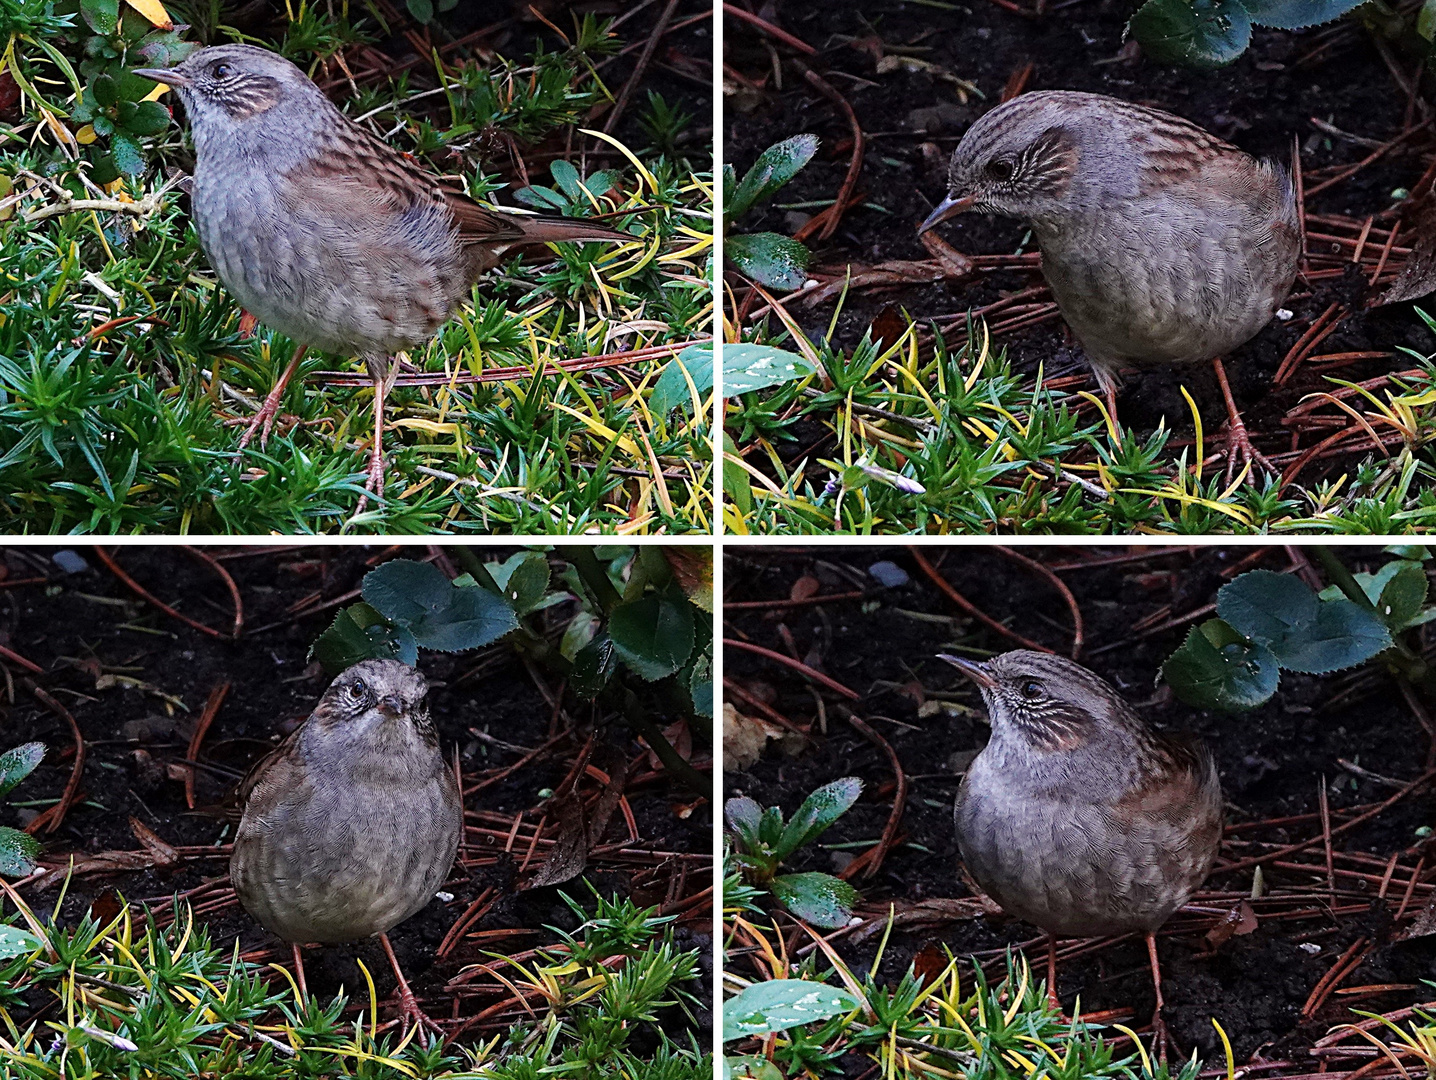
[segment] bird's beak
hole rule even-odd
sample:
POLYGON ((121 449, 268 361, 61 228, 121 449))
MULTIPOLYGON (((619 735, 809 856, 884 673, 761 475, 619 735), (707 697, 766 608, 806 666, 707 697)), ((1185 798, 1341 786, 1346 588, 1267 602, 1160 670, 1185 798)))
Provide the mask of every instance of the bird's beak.
POLYGON ((938 205, 919 227, 917 235, 921 235, 938 224, 970 209, 976 202, 976 196, 964 196, 960 198, 953 198, 950 194, 938 205))
POLYGON ((947 654, 938 654, 938 658, 943 660, 955 666, 982 689, 991 690, 997 687, 998 681, 983 664, 947 654))
POLYGON ((135 69, 133 73, 140 76, 173 88, 181 88, 188 87, 192 81, 187 77, 181 74, 174 69, 135 69))
POLYGON ((396 719, 404 713, 403 702, 396 695, 389 695, 380 700, 378 708, 382 715, 389 719, 396 719))

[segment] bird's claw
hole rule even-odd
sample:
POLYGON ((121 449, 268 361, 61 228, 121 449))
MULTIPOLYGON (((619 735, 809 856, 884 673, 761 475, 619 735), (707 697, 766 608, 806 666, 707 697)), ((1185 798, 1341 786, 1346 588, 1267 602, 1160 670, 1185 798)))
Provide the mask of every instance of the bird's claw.
POLYGON ((1226 461, 1225 479, 1229 486, 1240 471, 1250 468, 1254 472, 1261 468, 1273 476, 1281 476, 1281 471, 1251 443, 1246 426, 1240 419, 1230 420, 1227 428, 1225 453, 1226 461))

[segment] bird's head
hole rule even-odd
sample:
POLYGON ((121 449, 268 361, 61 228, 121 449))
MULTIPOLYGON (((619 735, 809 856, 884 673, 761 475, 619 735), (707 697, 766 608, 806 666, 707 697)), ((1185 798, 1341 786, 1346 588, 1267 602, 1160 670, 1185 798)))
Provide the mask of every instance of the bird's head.
POLYGON ((1016 737, 1039 750, 1069 750, 1088 741, 1098 729, 1113 724, 1127 729, 1140 722, 1110 684, 1080 665, 1055 655, 1025 650, 1003 653, 983 664, 943 653, 939 657, 955 666, 977 685, 987 707, 995 737, 1016 737))
POLYGON ((198 49, 176 66, 165 69, 139 68, 134 74, 168 85, 177 91, 189 116, 192 129, 223 131, 230 130, 288 100, 306 100, 314 96, 327 101, 300 69, 279 54, 249 45, 229 44, 198 49))
POLYGON ((988 112, 968 129, 950 159, 947 196, 919 227, 919 234, 968 209, 1038 222, 1061 217, 1081 152, 1072 122, 1076 111, 1056 93, 1033 93, 1020 96, 988 112))
POLYGON ((373 659, 355 664, 334 679, 322 697, 314 715, 330 727, 376 729, 397 721, 427 733, 431 728, 427 705, 428 683, 421 672, 396 660, 373 659))

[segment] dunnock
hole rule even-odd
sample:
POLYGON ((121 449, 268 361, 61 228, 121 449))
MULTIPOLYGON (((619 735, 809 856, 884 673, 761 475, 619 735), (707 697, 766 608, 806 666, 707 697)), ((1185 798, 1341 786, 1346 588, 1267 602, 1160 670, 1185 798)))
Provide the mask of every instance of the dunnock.
POLYGON ((307 347, 363 358, 375 387, 375 428, 366 490, 383 497, 383 405, 391 381, 392 355, 430 338, 469 294, 474 281, 514 246, 559 241, 632 241, 633 236, 582 220, 494 212, 367 133, 342 113, 299 68, 273 52, 244 44, 200 48, 172 69, 136 69, 136 74, 176 88, 188 114, 196 155, 191 208, 203 249, 226 288, 260 321, 294 340, 300 347, 241 440, 241 451, 262 426, 262 444, 276 417, 282 396, 307 347))
POLYGON ((299 984, 305 988, 299 943, 340 943, 378 935, 397 977, 403 1015, 433 1026, 422 1014, 393 953, 386 932, 425 907, 446 880, 460 842, 463 814, 457 778, 443 759, 426 704, 427 684, 421 672, 394 660, 368 660, 355 665, 333 680, 312 714, 280 746, 258 762, 239 789, 244 808, 234 844, 229 876, 243 908, 267 929, 292 944, 299 984))
POLYGON ((1212 362, 1229 412, 1228 473, 1238 460, 1272 466, 1251 446, 1220 358, 1261 331, 1293 287, 1300 257, 1299 223, 1292 179, 1280 165, 1258 160, 1178 116, 1101 95, 1063 91, 1026 93, 985 113, 965 134, 950 160, 948 195, 922 224, 919 233, 967 209, 1013 217, 1030 223, 1043 257, 1043 271, 1063 316, 1082 343, 1116 422, 1115 381, 1120 368, 1212 362))
POLYGON ((1145 935, 1156 993, 1153 1035, 1165 1056, 1166 1037, 1155 931, 1188 900, 1210 872, 1222 835, 1222 795, 1214 760, 1201 744, 1157 733, 1138 717, 1108 683, 1078 664, 1056 656, 1025 650, 1005 653, 984 664, 942 654, 978 686, 989 713, 992 737, 964 775, 955 804, 956 833, 964 863, 974 880, 1007 911, 1049 933, 1049 995, 1054 997, 1055 937, 1137 933, 1145 935))

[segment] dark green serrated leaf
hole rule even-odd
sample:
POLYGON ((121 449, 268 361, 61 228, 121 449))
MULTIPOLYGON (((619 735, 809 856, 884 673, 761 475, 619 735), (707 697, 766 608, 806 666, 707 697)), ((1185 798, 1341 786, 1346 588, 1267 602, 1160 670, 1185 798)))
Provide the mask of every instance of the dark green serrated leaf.
POLYGON ((1265 646, 1247 640, 1221 619, 1212 619, 1190 631, 1182 646, 1169 657, 1163 666, 1163 676, 1182 702, 1198 707, 1238 711, 1257 707, 1271 698, 1279 684, 1279 667, 1276 658, 1265 646))
POLYGON ((89 88, 90 93, 97 105, 103 108, 108 108, 116 104, 119 99, 119 90, 117 82, 111 75, 101 74, 94 79, 89 88))
POLYGON ((694 626, 693 607, 685 600, 675 600, 665 596, 651 595, 615 607, 610 615, 608 632, 618 656, 641 678, 652 681, 663 678, 679 670, 688 660, 694 645, 694 626))
POLYGON ((158 101, 142 101, 136 104, 133 115, 125 121, 126 128, 133 133, 143 136, 154 136, 166 130, 170 123, 170 112, 158 101))
POLYGON ((95 183, 101 185, 109 184, 119 177, 119 171, 113 155, 109 153, 103 153, 96 157, 89 173, 90 179, 95 183))
POLYGON ((0 926, 0 961, 8 960, 14 957, 34 952, 45 945, 40 938, 29 932, 13 925, 0 926))
POLYGON ((308 660, 317 660, 329 674, 335 675, 364 660, 381 658, 398 659, 397 651, 392 644, 388 627, 374 609, 366 604, 357 604, 338 612, 332 624, 312 643, 308 656, 308 660))
POLYGON ((1386 576, 1377 597, 1374 601, 1377 613, 1391 631, 1400 630, 1409 625, 1421 611, 1427 597, 1428 581, 1424 568, 1420 563, 1406 560, 1396 560, 1383 567, 1377 577, 1386 576))
POLYGON ((407 8, 410 14, 421 24, 426 24, 433 20, 434 13, 433 6, 430 0, 407 0, 407 8))
POLYGON ((393 560, 371 571, 363 580, 362 593, 366 601, 388 619, 411 632, 418 646, 438 651, 455 652, 481 647, 496 641, 517 627, 518 621, 513 609, 504 599, 485 589, 455 587, 443 573, 430 564, 404 560, 393 560))
POLYGON ((117 130, 111 138, 111 150, 117 169, 130 176, 140 176, 144 171, 145 165, 141 146, 136 138, 127 132, 117 130))
POLYGON ((549 587, 550 569, 547 557, 540 552, 527 552, 515 566, 503 586, 506 597, 518 613, 525 614, 537 607, 544 599, 549 587))
POLYGON ((613 643, 607 634, 600 634, 575 655, 569 678, 569 687, 581 697, 590 699, 597 696, 607 684, 617 667, 618 659, 613 643))
POLYGON ((846 777, 829 783, 813 791, 794 814, 786 826, 775 850, 780 859, 785 859, 824 831, 852 806, 861 795, 864 782, 858 777, 846 777))
POLYGON ((1217 614, 1239 633, 1250 639, 1270 647, 1283 640, 1296 629, 1314 621, 1321 603, 1316 594, 1295 576, 1263 570, 1257 570, 1240 575, 1218 591, 1217 614))
POLYGON ((861 1003, 846 990, 807 980, 782 979, 756 983, 723 1002, 723 1041, 727 1042, 746 1037, 784 1031, 803 1024, 820 1021, 861 1007, 861 1003))
POLYGON ((1386 627, 1376 615, 1347 600, 1321 603, 1317 618, 1313 623, 1289 635, 1274 652, 1283 668, 1307 674, 1327 674, 1363 663, 1391 646, 1392 640, 1386 627))
POLYGON ((1261 26, 1289 30, 1319 25, 1337 19, 1359 6, 1367 0, 1241 0, 1253 23, 1261 26))
POLYGON ((35 868, 34 858, 40 853, 42 846, 38 840, 26 833, 12 828, 0 826, 0 875, 18 877, 30 874, 35 868))
POLYGON ((778 290, 792 291, 802 288, 807 280, 807 269, 810 259, 810 252, 802 243, 776 233, 766 232, 725 237, 723 254, 739 272, 762 285, 778 290))
POLYGON ((831 875, 816 871, 776 876, 768 887, 787 910, 799 918, 816 926, 827 929, 838 929, 847 925, 852 917, 851 907, 859 900, 859 894, 851 885, 831 875))
POLYGON ((1137 40, 1148 57, 1159 63, 1171 63, 1203 68, 1214 68, 1233 62, 1247 49, 1251 36, 1251 18, 1241 0, 1147 0, 1128 23, 1128 33, 1137 40))
POLYGON ((1392 645, 1385 624, 1373 613, 1345 599, 1323 601, 1295 576, 1259 570, 1243 574, 1218 591, 1217 614, 1242 635, 1269 648, 1283 668, 1309 674, 1324 674, 1361 663, 1392 645))
POLYGON ((712 671, 712 657, 706 652, 694 660, 688 683, 689 690, 694 710, 697 715, 713 719, 714 713, 712 671))
POLYGON ((96 34, 107 37, 115 33, 118 25, 119 0, 81 0, 80 7, 81 13, 86 23, 96 34))
POLYGON ((20 745, 0 755, 0 798, 4 797, 35 769, 44 757, 45 748, 43 743, 36 741, 20 745))

